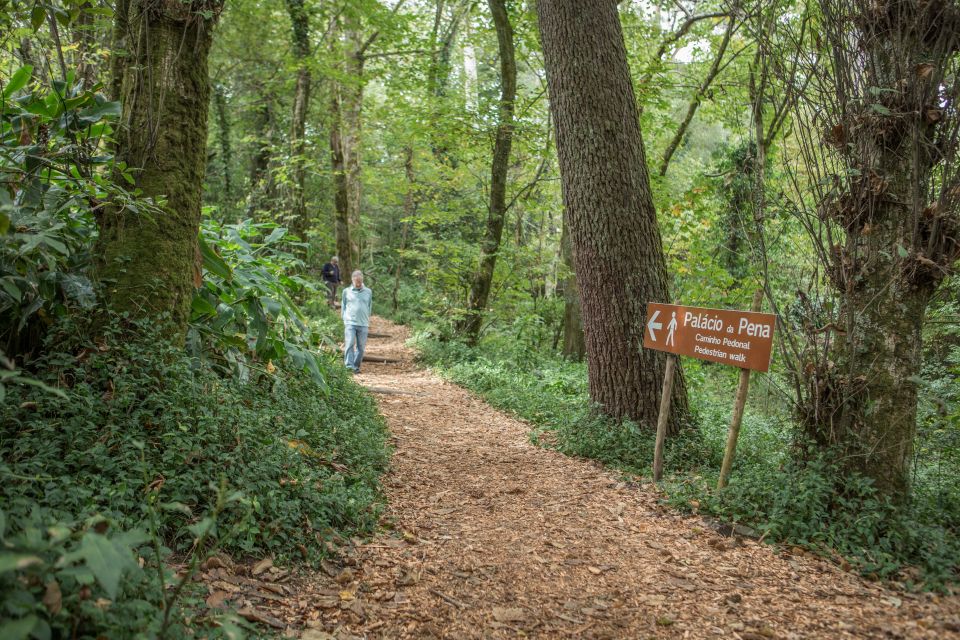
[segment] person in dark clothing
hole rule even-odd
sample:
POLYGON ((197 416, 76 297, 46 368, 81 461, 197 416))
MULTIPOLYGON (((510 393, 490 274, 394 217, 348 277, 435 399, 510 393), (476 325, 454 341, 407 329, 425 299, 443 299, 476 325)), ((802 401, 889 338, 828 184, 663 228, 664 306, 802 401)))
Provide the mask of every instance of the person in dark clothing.
POLYGON ((322 270, 322 278, 328 290, 327 302, 330 307, 335 306, 337 288, 341 283, 339 264, 339 260, 337 256, 333 256, 330 261, 323 265, 322 270))

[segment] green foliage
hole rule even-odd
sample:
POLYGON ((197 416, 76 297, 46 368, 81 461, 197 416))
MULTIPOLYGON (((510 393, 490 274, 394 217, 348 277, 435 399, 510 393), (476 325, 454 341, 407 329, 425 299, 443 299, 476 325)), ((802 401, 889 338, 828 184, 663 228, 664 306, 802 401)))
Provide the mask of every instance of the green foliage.
MULTIPOLYGON (((697 509, 725 520, 743 523, 762 533, 766 539, 805 547, 833 559, 844 558, 864 574, 904 582, 910 587, 937 588, 960 580, 960 489, 953 483, 931 482, 926 474, 920 474, 910 505, 895 505, 880 497, 867 479, 843 474, 828 455, 797 448, 790 420, 749 410, 741 434, 731 482, 722 492, 714 489, 722 460, 734 384, 730 378, 727 393, 709 392, 692 396, 701 430, 668 441, 665 451, 667 477, 663 485, 670 504, 681 509, 697 509)), ((437 340, 422 332, 417 344, 422 359, 452 380, 476 392, 492 404, 532 423, 531 440, 552 446, 566 454, 591 458, 628 473, 650 476, 653 453, 653 432, 628 422, 616 423, 590 410, 585 366, 519 347, 513 349, 491 340, 472 350, 457 342, 437 340)), ((703 365, 693 365, 688 372, 702 391, 711 390, 703 365)))
POLYGON ((104 151, 112 133, 111 123, 119 113, 119 103, 108 102, 98 91, 100 87, 84 88, 69 75, 66 81, 55 81, 47 88, 31 82, 32 67, 23 66, 11 76, 0 95, 0 348, 14 356, 36 348, 44 326, 72 309, 85 312, 94 308, 96 297, 89 274, 90 250, 96 231, 94 217, 106 205, 150 209, 117 184, 103 176, 116 168, 122 176, 124 167, 114 167, 112 156, 104 151))
MULTIPOLYGON (((22 620, 34 616, 55 627, 80 621, 92 635, 124 636, 157 632, 164 601, 148 571, 162 571, 167 557, 221 547, 230 553, 291 559, 322 554, 322 541, 341 532, 369 531, 378 520, 379 476, 386 464, 385 429, 372 400, 358 388, 333 359, 320 359, 327 394, 309 377, 281 364, 272 372, 252 370, 246 380, 222 376, 164 340, 155 328, 143 324, 97 331, 97 339, 88 339, 86 327, 68 319, 58 322, 48 340, 55 345, 34 366, 38 380, 67 394, 66 401, 35 387, 11 386, 0 411, 0 506, 16 534, 1 551, 40 557, 41 562, 22 567, 17 576, 36 576, 26 581, 4 574, 0 602, 22 620), (39 601, 49 580, 57 580, 63 594, 65 614, 46 617, 39 601), (209 481, 223 476, 230 485, 212 492, 209 481), (130 560, 133 553, 147 559, 148 574, 130 560), (98 522, 110 523, 108 537, 99 537, 98 522), (143 547, 153 537, 157 549, 143 547)), ((168 624, 182 626, 182 616, 173 610, 168 624)))
MULTIPOLYGON (((28 512, 8 514, 0 511, 0 637, 11 640, 63 637, 83 638, 116 637, 190 637, 194 626, 206 627, 206 637, 240 638, 243 633, 235 616, 197 610, 201 594, 190 583, 198 562, 216 546, 207 543, 217 535, 199 534, 189 556, 189 569, 178 581, 172 570, 163 564, 171 553, 150 529, 138 528, 122 530, 112 521, 96 515, 81 521, 58 509, 36 506, 28 512), (172 592, 166 593, 163 585, 176 586, 172 592)), ((239 500, 236 496, 228 498, 213 483, 210 490, 220 496, 219 503, 239 500)), ((155 513, 156 493, 152 491, 147 499, 151 513, 155 513)), ((214 524, 218 515, 216 511, 207 518, 214 524)))
POLYGON ((290 251, 297 246, 289 242, 286 229, 272 223, 254 223, 251 219, 238 224, 223 224, 207 218, 202 225, 199 242, 204 269, 203 285, 196 292, 192 305, 191 332, 187 342, 194 355, 229 371, 243 381, 250 376, 250 366, 266 365, 274 361, 287 360, 294 369, 306 371, 325 393, 327 387, 321 369, 322 364, 314 350, 321 340, 291 297, 300 294, 321 297, 317 283, 297 274, 303 265, 290 251))

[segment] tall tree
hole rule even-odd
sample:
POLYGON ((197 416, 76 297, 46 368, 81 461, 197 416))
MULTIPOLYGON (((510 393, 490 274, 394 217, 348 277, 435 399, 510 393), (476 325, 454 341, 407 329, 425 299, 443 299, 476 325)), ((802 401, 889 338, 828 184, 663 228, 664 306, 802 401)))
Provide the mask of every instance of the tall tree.
MULTIPOLYGON (((575 0, 538 0, 539 25, 544 55, 551 109, 555 123, 564 201, 582 307, 591 398, 613 417, 633 419, 650 428, 656 423, 665 359, 659 352, 641 349, 647 301, 669 301, 666 264, 651 193, 633 86, 615 0, 586 3, 575 0)), ((684 378, 680 374, 673 387, 670 433, 675 433, 689 418, 684 378)))
POLYGON ((458 328, 470 344, 477 341, 482 323, 483 313, 487 306, 507 212, 506 193, 510 154, 513 139, 515 103, 517 87, 517 76, 513 30, 504 0, 488 0, 497 36, 500 64, 501 93, 499 103, 498 121, 491 165, 491 183, 485 234, 482 242, 479 264, 474 274, 468 298, 466 314, 458 328))
POLYGON ((837 455, 845 468, 866 474, 884 494, 900 498, 907 495, 917 416, 917 378, 921 368, 922 334, 926 309, 943 278, 952 272, 960 255, 960 172, 958 157, 960 81, 960 4, 947 0, 819 0, 805 51, 798 56, 804 65, 796 80, 805 127, 799 127, 805 168, 812 176, 797 202, 803 203, 814 193, 817 207, 808 209, 803 221, 817 249, 835 298, 832 308, 819 300, 810 302, 810 348, 798 368, 806 381, 803 416, 809 436, 837 455), (807 85, 798 84, 805 76, 814 79, 807 85))
POLYGON ((305 129, 311 94, 310 43, 310 21, 304 0, 286 0, 286 7, 291 20, 293 52, 297 62, 297 78, 293 102, 290 137, 292 166, 293 202, 290 228, 298 235, 303 237, 309 225, 305 194, 306 172, 306 150, 305 129))
POLYGON ((198 232, 201 212, 202 185, 206 163, 207 120, 210 91, 207 63, 214 25, 222 8, 222 0, 197 1, 187 4, 174 0, 125 0, 117 4, 116 29, 127 44, 125 56, 116 58, 112 66, 120 75, 115 81, 122 103, 122 114, 116 142, 116 158, 130 167, 136 185, 145 195, 162 203, 162 215, 149 216, 126 208, 108 208, 98 219, 100 234, 97 247, 98 274, 112 308, 138 316, 166 312, 171 315, 174 335, 184 333, 199 272, 198 232))

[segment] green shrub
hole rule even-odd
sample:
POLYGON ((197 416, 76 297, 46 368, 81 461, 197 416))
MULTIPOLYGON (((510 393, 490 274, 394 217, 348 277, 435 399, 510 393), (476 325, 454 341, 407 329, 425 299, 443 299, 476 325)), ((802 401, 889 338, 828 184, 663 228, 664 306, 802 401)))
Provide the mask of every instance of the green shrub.
MULTIPOLYGON (((38 556, 43 561, 17 572, 19 584, 37 572, 31 597, 37 599, 36 588, 59 568, 58 558, 75 553, 90 536, 90 522, 111 522, 110 532, 154 532, 172 554, 190 554, 201 531, 215 526, 216 540, 227 552, 243 556, 273 555, 282 559, 320 556, 323 540, 335 534, 370 530, 377 523, 380 500, 378 479, 387 462, 384 425, 373 403, 331 358, 320 357, 326 389, 301 372, 265 364, 245 381, 220 375, 143 323, 99 333, 98 340, 84 339, 85 330, 66 320, 56 326, 49 339, 58 346, 36 362, 32 372, 39 380, 66 393, 64 400, 33 386, 7 386, 7 399, 0 411, 0 507, 20 538, 31 542, 24 552, 38 556), (209 486, 225 477, 228 491, 243 492, 217 511, 217 495, 209 486), (52 530, 73 532, 53 537, 52 530)), ((136 571, 130 571, 130 589, 117 591, 112 610, 123 620, 130 609, 160 602, 136 571)), ((62 579, 64 600, 78 604, 66 620, 53 616, 45 621, 53 626, 87 620, 88 599, 76 599, 81 584, 62 579)), ((8 610, 29 597, 5 590, 0 596, 8 610)), ((91 628, 103 634, 116 620, 91 621, 91 628)), ((35 602, 15 610, 19 616, 37 615, 35 602)), ((129 556, 138 550, 137 542, 121 537, 129 556)))

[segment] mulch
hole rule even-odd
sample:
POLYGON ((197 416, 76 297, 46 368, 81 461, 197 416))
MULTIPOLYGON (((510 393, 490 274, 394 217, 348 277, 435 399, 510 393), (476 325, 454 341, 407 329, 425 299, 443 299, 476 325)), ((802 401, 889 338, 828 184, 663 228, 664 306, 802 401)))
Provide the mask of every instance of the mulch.
POLYGON ((960 638, 960 597, 897 592, 798 549, 784 549, 743 537, 721 535, 705 519, 664 508, 654 485, 636 483, 587 460, 574 459, 530 443, 528 425, 497 411, 468 392, 414 365, 405 328, 375 317, 368 351, 397 363, 366 363, 357 379, 375 394, 389 425, 395 450, 385 485, 388 507, 383 532, 373 539, 344 541, 333 560, 314 573, 291 573, 276 567, 250 567, 221 562, 205 571, 213 606, 240 605, 242 615, 288 636, 316 640, 360 638, 736 638, 742 640, 812 638, 960 638))

